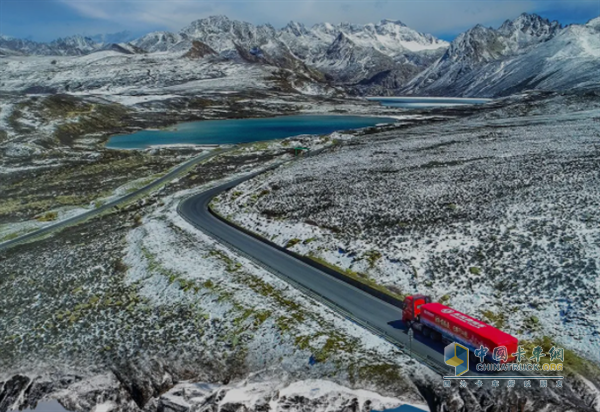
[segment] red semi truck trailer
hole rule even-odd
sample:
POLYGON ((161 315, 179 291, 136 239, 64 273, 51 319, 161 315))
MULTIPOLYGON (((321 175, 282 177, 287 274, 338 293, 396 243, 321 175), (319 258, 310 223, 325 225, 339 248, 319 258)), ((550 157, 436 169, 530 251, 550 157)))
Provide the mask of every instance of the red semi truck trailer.
POLYGON ((459 343, 474 351, 483 346, 488 348, 487 358, 491 360, 495 348, 503 346, 507 348, 508 357, 507 362, 512 362, 515 358, 511 355, 517 352, 518 340, 514 337, 498 329, 483 322, 439 303, 432 303, 429 296, 419 294, 405 297, 402 318, 403 322, 424 335, 436 341, 455 342, 459 343))

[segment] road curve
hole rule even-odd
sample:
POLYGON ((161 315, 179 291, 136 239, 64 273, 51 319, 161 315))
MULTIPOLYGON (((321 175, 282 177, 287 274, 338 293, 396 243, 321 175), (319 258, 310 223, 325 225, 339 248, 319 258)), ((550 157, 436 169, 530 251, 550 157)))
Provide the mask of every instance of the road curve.
POLYGON ((228 182, 200 193, 181 202, 178 209, 179 214, 192 225, 214 238, 229 246, 305 293, 318 300, 350 319, 401 348, 406 353, 410 351, 415 358, 442 375, 451 372, 445 365, 441 348, 433 348, 417 340, 413 340, 411 345, 405 329, 390 324, 399 325, 401 317, 400 309, 335 278, 239 230, 216 217, 209 211, 209 204, 215 196, 263 172, 258 172, 228 182))
POLYGON ((177 166, 160 178, 141 188, 125 196, 110 202, 100 207, 73 217, 42 228, 9 241, 0 243, 0 252, 22 243, 30 241, 66 227, 78 224, 86 220, 99 215, 107 211, 112 208, 125 204, 143 194, 151 191, 172 180, 188 168, 194 166, 203 161, 232 149, 217 149, 196 157, 177 166))

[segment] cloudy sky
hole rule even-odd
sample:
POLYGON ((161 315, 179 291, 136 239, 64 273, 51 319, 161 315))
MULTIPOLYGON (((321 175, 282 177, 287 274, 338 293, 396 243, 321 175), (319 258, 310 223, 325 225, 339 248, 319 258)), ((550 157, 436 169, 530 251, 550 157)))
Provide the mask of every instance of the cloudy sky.
POLYGON ((153 30, 166 30, 177 31, 195 19, 220 14, 257 24, 270 23, 277 27, 283 26, 292 19, 309 25, 325 21, 336 23, 343 21, 358 23, 374 22, 384 19, 400 20, 411 27, 450 40, 459 33, 479 23, 488 26, 499 26, 504 20, 514 18, 524 12, 537 13, 552 20, 557 19, 563 24, 582 23, 600 15, 600 0, 192 0, 182 1, 160 0, 0 0, 0 34, 46 41, 62 36, 74 34, 92 35, 102 33, 111 33, 127 30, 137 36, 153 30))

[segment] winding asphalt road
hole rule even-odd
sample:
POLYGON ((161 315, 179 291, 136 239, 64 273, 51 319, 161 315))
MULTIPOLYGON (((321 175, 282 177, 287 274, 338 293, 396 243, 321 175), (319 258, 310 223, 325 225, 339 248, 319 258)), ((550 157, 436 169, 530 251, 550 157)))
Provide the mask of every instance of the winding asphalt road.
POLYGON ((162 185, 174 179, 189 168, 195 166, 201 162, 230 150, 234 150, 233 149, 219 149, 213 150, 192 159, 177 166, 160 178, 141 188, 125 196, 105 204, 100 207, 68 219, 63 220, 6 242, 0 243, 0 252, 22 243, 28 242, 62 229, 66 227, 78 224, 97 216, 113 208, 126 204, 139 196, 152 191, 158 188, 162 185))
MULTIPOLYGON (((400 348, 422 363, 442 375, 451 375, 453 371, 443 363, 443 345, 424 340, 418 335, 410 339, 400 319, 402 314, 400 309, 295 258, 240 230, 218 218, 209 209, 209 204, 214 197, 227 190, 268 170, 274 169, 287 162, 281 162, 258 172, 230 181, 189 198, 180 203, 178 210, 181 216, 198 229, 234 249, 239 253, 287 282, 307 295, 331 308, 342 315, 400 348)), ((56 223, 9 241, 0 244, 0 252, 22 243, 31 241, 69 226, 75 225, 97 216, 115 207, 126 204, 139 196, 149 193, 177 177, 190 168, 208 159, 234 149, 218 149, 194 158, 176 167, 160 178, 138 190, 95 209, 77 216, 56 223)))
POLYGON ((415 339, 409 346, 409 338, 400 321, 401 317, 400 309, 335 278, 229 225, 213 215, 209 209, 209 204, 215 196, 261 173, 259 172, 226 183, 184 200, 179 206, 179 214, 191 224, 205 233, 227 245, 310 296, 399 347, 406 352, 410 351, 415 358, 442 375, 452 374, 451 370, 445 365, 441 348, 433 348, 415 339))

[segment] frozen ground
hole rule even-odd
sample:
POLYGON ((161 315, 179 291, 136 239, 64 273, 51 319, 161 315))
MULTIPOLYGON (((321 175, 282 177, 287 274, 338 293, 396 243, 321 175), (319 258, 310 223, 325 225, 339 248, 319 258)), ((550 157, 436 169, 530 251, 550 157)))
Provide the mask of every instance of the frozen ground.
POLYGON ((207 93, 217 91, 238 91, 246 89, 250 83, 254 89, 268 89, 271 85, 270 80, 277 69, 269 66, 241 64, 216 58, 198 59, 187 59, 176 53, 158 53, 150 55, 128 55, 111 51, 104 51, 80 57, 53 57, 29 56, 3 58, 0 62, 0 72, 2 76, 1 90, 35 93, 56 93, 67 92, 83 94, 108 95, 112 100, 129 105, 145 100, 135 97, 141 94, 153 96, 150 100, 158 100, 192 92, 199 93, 207 93))
POLYGON ((596 96, 553 96, 540 101, 515 103, 495 110, 484 110, 465 119, 401 128, 396 131, 355 138, 332 153, 309 158, 240 185, 220 198, 216 207, 223 215, 295 251, 318 258, 386 286, 398 294, 425 293, 458 309, 481 318, 527 341, 548 338, 599 364, 600 322, 598 303, 600 296, 600 203, 598 171, 600 166, 600 113, 596 96))
POLYGON ((55 398, 75 410, 137 411, 144 405, 152 412, 163 402, 186 402, 192 405, 200 401, 192 390, 165 392, 181 381, 190 381, 186 388, 203 386, 192 382, 213 382, 211 393, 220 410, 227 410, 225 405, 270 402, 296 407, 306 401, 317 410, 337 410, 350 403, 396 406, 405 402, 426 404, 415 383, 428 385, 433 376, 427 368, 410 360, 393 347, 290 288, 287 284, 227 250, 183 221, 175 210, 180 199, 222 179, 249 172, 288 155, 285 147, 268 151, 249 147, 197 168, 153 195, 119 211, 66 230, 50 238, 3 252, 0 281, 6 293, 0 307, 0 338, 3 348, 0 358, 0 409, 25 406, 39 399, 55 398), (359 394, 352 393, 351 386, 365 389, 359 394), (318 382, 297 383, 309 379, 323 379, 318 382))
MULTIPOLYGON (((337 134, 249 145, 200 165, 157 192, 126 207, 65 230, 39 242, 21 245, 0 255, 0 283, 4 298, 0 302, 0 412, 10 407, 30 407, 39 399, 56 398, 71 409, 82 411, 134 411, 207 410, 262 410, 265 404, 280 410, 370 410, 367 404, 389 406, 407 402, 440 410, 482 410, 492 403, 508 409, 527 404, 526 410, 590 410, 598 380, 590 376, 589 385, 573 379, 560 391, 442 388, 439 378, 386 343, 293 290, 289 286, 190 227, 175 211, 178 200, 207 186, 291 156, 290 147, 300 145, 316 149, 335 144, 333 151, 295 164, 266 177, 270 180, 293 171, 296 175, 279 188, 262 186, 262 179, 233 190, 229 195, 236 206, 243 197, 250 212, 274 192, 298 189, 303 182, 336 177, 321 193, 330 193, 359 169, 374 194, 384 186, 368 176, 373 163, 386 174, 390 169, 383 150, 404 154, 408 163, 418 164, 418 156, 408 149, 430 151, 434 137, 422 137, 424 129, 437 136, 445 116, 453 116, 449 109, 424 117, 400 118, 398 126, 404 137, 372 127, 361 134, 337 134), (378 161, 367 163, 364 153, 377 147, 378 161), (327 173, 313 177, 322 165, 328 165, 327 173), (397 144, 408 144, 407 149, 397 149, 397 144), (342 155, 346 166, 335 160, 342 155)), ((163 148, 141 154, 97 152, 78 178, 72 194, 79 197, 109 180, 113 189, 122 186, 122 179, 133 181, 157 173, 180 156, 190 155, 185 148, 163 148), (152 166, 141 173, 141 165, 152 166)), ((301 237, 303 241, 291 247, 308 252, 314 243, 325 258, 339 259, 338 245, 349 248, 339 265, 365 265, 351 257, 353 238, 372 248, 386 249, 367 236, 360 238, 353 232, 296 221, 293 232, 284 220, 273 219, 268 225, 280 224, 282 235, 275 240, 288 243, 288 235, 301 237)), ((26 182, 39 182, 35 188, 13 181, 13 193, 36 193, 42 189, 58 190, 71 169, 61 165, 55 173, 22 172, 26 182)), ((388 265, 404 266, 372 253, 373 268, 364 270, 379 281, 388 275, 388 265)), ((470 124, 492 122, 500 110, 511 111, 505 108, 481 111, 470 124)), ((297 204, 312 200, 308 185, 297 204)), ((423 259, 418 274, 425 277, 427 265, 423 259)), ((454 128, 461 127, 458 121, 444 120, 454 128)), ((273 233, 275 226, 262 226, 273 233)), ((434 282, 429 290, 438 293, 434 282)))

